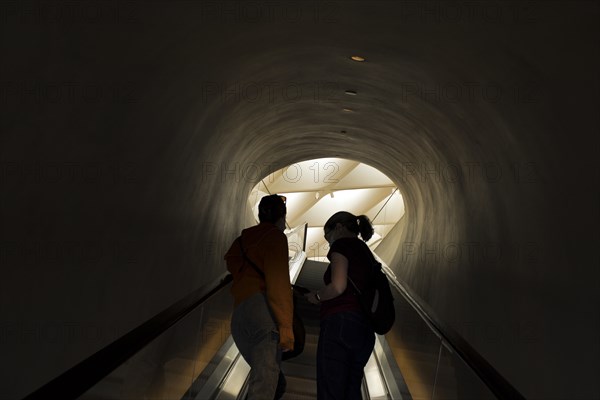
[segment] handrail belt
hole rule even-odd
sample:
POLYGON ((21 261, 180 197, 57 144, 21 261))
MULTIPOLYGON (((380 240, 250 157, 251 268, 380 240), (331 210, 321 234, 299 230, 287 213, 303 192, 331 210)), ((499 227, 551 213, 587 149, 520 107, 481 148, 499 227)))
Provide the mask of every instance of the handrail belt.
POLYGON ((457 333, 443 323, 436 317, 434 312, 421 300, 417 294, 396 278, 390 277, 388 274, 388 279, 396 289, 432 330, 445 346, 458 355, 499 399, 508 400, 525 400, 525 397, 515 388, 486 360, 468 343, 457 333))
POLYGON ((220 283, 214 287, 214 283, 197 289, 144 323, 63 373, 24 398, 24 400, 60 398, 61 399, 75 399, 84 393, 117 368, 169 328, 231 282, 232 278, 230 274, 226 274, 219 279, 220 283), (214 288, 206 292, 206 286, 214 288))

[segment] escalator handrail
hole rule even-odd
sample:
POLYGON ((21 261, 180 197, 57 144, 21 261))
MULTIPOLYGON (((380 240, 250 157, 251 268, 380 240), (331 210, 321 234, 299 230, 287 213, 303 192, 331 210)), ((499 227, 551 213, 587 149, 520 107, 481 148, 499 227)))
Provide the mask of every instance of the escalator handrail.
POLYGON ((438 318, 430 307, 413 291, 404 283, 384 270, 390 282, 409 304, 420 316, 433 332, 450 351, 456 353, 476 374, 484 383, 499 399, 508 400, 525 400, 526 398, 514 387, 458 333, 446 325, 438 318))
POLYGON ((24 398, 25 400, 58 398, 63 399, 75 399, 80 396, 95 385, 173 325, 191 312, 231 282, 232 278, 231 274, 225 274, 216 281, 209 285, 204 286, 194 291, 131 331, 79 363, 44 385, 24 398))

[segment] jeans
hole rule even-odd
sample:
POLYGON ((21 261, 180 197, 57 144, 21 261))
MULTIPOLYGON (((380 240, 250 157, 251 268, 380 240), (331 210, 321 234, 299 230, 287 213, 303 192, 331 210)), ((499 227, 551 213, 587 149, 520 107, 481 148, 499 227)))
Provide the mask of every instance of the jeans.
POLYGON ((234 340, 241 354, 251 368, 247 400, 277 400, 285 393, 286 380, 281 370, 281 350, 279 346, 279 335, 276 324, 268 306, 264 293, 257 293, 241 303, 234 309, 231 322, 231 332, 234 340))
POLYGON ((364 316, 354 312, 340 312, 327 317, 321 321, 321 325, 317 350, 317 399, 322 400, 357 400, 362 399, 361 392, 361 385, 365 366, 373 350, 375 341, 375 335, 371 326, 364 316))

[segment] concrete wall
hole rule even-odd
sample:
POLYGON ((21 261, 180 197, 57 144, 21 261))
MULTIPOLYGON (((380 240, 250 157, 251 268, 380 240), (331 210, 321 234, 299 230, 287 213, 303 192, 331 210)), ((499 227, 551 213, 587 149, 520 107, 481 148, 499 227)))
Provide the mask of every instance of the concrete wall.
POLYGON ((528 398, 583 399, 598 398, 598 257, 594 249, 598 242, 598 170, 595 160, 598 149, 598 6, 588 2, 498 3, 469 11, 467 3, 434 2, 433 11, 423 12, 411 2, 284 3, 256 17, 240 3, 153 2, 135 3, 61 4, 54 10, 26 2, 27 7, 4 8, 2 52, 1 234, 2 252, 1 309, 3 369, 0 397, 13 398, 26 394, 224 271, 222 254, 248 219, 246 196, 259 178, 252 173, 258 167, 263 175, 296 161, 331 156, 353 159, 376 167, 397 182, 406 201, 405 229, 385 245, 400 248, 388 261, 398 276, 404 280, 528 398), (365 55, 365 64, 348 60, 351 54, 365 55), (359 92, 351 98, 343 93, 348 88, 359 92), (340 111, 348 105, 355 113, 340 111))

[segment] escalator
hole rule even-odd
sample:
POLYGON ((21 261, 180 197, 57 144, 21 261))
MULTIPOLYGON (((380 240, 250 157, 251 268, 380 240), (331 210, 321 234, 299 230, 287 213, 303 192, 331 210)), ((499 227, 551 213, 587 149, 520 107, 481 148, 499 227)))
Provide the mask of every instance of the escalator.
MULTIPOLYGON (((282 368, 287 380, 287 384, 286 393, 283 398, 285 400, 302 400, 315 399, 317 391, 316 384, 316 357, 319 327, 319 308, 305 301, 298 301, 297 299, 296 304, 297 310, 302 318, 305 325, 306 335, 306 341, 303 353, 297 357, 282 363, 282 368)), ((305 261, 295 284, 312 290, 320 288, 322 280, 322 270, 319 265, 315 266, 313 261, 305 261)))
MULTIPOLYGON (((229 289, 231 276, 224 276, 219 280, 197 289, 144 323, 90 356, 25 397, 29 400, 56 398, 67 399, 102 400, 141 399, 152 400, 237 400, 246 396, 249 367, 240 355, 230 335, 232 299, 229 289)), ((366 366, 362 387, 363 399, 381 400, 385 399, 406 400, 414 398, 441 399, 525 399, 522 395, 458 334, 444 324, 418 295, 397 279, 393 272, 382 262, 394 293, 396 312, 396 324, 386 336, 377 335, 374 350, 366 366)), ((284 400, 316 399, 316 352, 319 329, 319 308, 302 299, 296 304, 306 327, 306 342, 303 354, 282 364, 288 385, 284 400)), ((304 238, 306 227, 300 226, 287 233, 290 246, 290 279, 294 283, 312 290, 323 286, 322 278, 327 264, 306 259, 304 238)))
MULTIPOLYGON (((316 356, 319 328, 319 308, 300 298, 295 305, 304 322, 306 331, 306 341, 304 352, 297 357, 282 363, 282 368, 287 380, 287 388, 283 400, 305 400, 316 399, 317 394, 316 379, 316 356)), ((208 383, 204 388, 196 393, 190 393, 195 400, 204 400, 208 399, 225 400, 244 399, 247 391, 247 379, 249 371, 249 367, 235 351, 235 346, 230 339, 219 353, 221 361, 216 371, 208 372, 204 374, 207 378, 200 378, 208 383), (208 378, 209 373, 213 375, 208 378)), ((407 400, 411 398, 398 369, 388 346, 383 337, 378 336, 375 349, 365 369, 365 378, 362 385, 363 399, 390 399, 407 400)), ((322 279, 327 263, 305 260, 294 284, 310 289, 317 289, 322 287, 322 279)))

